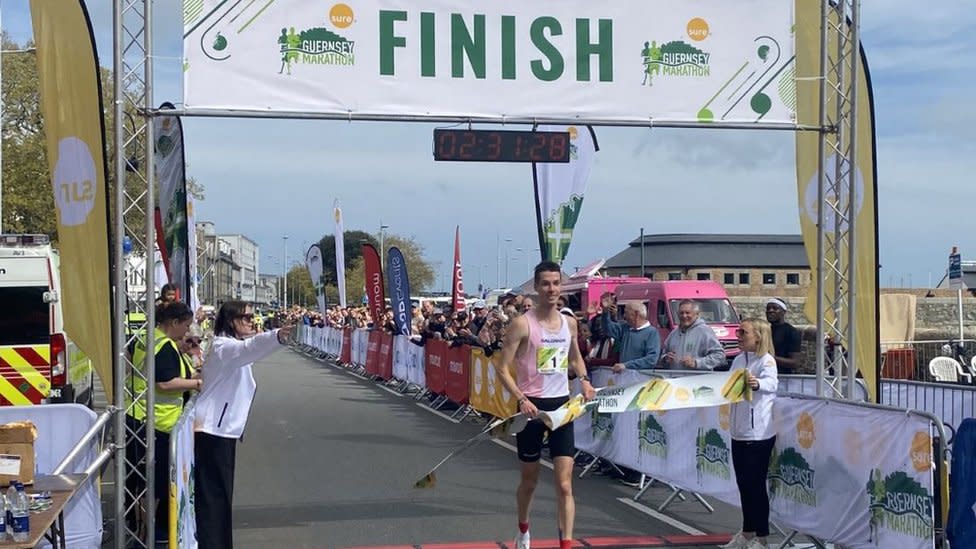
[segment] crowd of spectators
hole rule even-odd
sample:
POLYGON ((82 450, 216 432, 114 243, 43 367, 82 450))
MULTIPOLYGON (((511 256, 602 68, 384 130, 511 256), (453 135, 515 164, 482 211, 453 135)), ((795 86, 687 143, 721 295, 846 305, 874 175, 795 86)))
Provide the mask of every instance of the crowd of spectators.
MULTIPOLYGON (((464 310, 454 311, 440 307, 434 301, 424 301, 412 307, 410 318, 410 336, 414 344, 425 345, 428 340, 444 340, 455 346, 466 345, 482 348, 488 356, 501 349, 507 327, 514 318, 531 310, 535 304, 533 297, 526 295, 507 294, 499 298, 497 305, 490 306, 483 300, 474 300, 464 310)), ((398 333, 392 308, 387 306, 381 319, 375 323, 367 306, 341 307, 337 305, 328 308, 325 313, 296 306, 285 311, 271 312, 265 322, 265 328, 270 329, 286 323, 297 323, 315 327, 381 329, 389 333, 398 333)), ((579 324, 579 346, 589 368, 614 366, 619 360, 619 347, 604 325, 607 321, 603 315, 588 315, 570 310, 564 301, 558 304, 562 313, 576 318, 579 324)))

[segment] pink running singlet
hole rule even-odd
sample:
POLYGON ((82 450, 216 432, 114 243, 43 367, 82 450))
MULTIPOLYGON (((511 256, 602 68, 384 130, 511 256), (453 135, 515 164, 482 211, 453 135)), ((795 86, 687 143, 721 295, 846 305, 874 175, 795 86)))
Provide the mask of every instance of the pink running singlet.
POLYGON ((541 324, 533 311, 525 315, 528 323, 529 333, 528 341, 521 356, 516 357, 517 386, 527 397, 544 398, 563 397, 569 395, 568 372, 568 361, 571 342, 571 335, 568 323, 564 315, 560 314, 561 327, 558 332, 549 332, 541 324))

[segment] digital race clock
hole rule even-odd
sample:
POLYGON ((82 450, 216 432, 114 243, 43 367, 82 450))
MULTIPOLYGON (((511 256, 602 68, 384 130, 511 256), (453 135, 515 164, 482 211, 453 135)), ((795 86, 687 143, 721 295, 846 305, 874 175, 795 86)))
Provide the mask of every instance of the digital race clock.
POLYGON ((501 131, 485 130, 434 129, 434 160, 439 161, 523 162, 554 163, 567 163, 570 159, 570 132, 501 131))

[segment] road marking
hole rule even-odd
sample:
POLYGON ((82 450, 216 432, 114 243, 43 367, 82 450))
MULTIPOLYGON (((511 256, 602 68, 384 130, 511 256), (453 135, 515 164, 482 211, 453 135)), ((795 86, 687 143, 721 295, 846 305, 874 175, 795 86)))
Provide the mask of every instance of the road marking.
POLYGON ((704 532, 682 522, 670 516, 659 512, 640 503, 634 501, 630 498, 617 498, 618 501, 634 509, 650 516, 690 535, 698 535, 702 536, 706 535, 704 532))
POLYGON ((421 408, 431 413, 439 416, 455 424, 460 423, 460 420, 454 419, 447 415, 442 412, 435 410, 428 405, 421 402, 417 402, 416 405, 421 408))
MULTIPOLYGON (((492 441, 498 445, 510 450, 517 455, 517 447, 505 441, 498 439, 493 438, 492 441)), ((554 470, 553 464, 549 461, 540 458, 539 463, 540 461, 541 465, 551 470, 554 470)))

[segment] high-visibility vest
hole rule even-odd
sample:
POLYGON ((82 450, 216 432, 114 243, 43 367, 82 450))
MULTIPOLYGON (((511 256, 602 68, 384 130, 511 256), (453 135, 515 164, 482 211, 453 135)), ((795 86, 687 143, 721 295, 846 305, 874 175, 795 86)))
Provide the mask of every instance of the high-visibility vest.
MULTIPOLYGON (((157 388, 155 398, 155 429, 165 433, 170 433, 178 420, 183 408, 183 390, 165 391, 157 388)), ((155 334, 155 340, 154 357, 166 346, 170 344, 180 359, 180 377, 187 378, 190 370, 185 359, 174 341, 165 335, 160 329, 156 327, 155 334)), ((137 341, 133 354, 133 364, 145 375, 145 364, 146 354, 144 341, 137 341)), ((129 415, 138 420, 144 421, 146 417, 146 402, 144 398, 140 398, 131 406, 129 415)), ((144 378, 133 374, 131 386, 132 394, 140 394, 144 392, 146 387, 144 378)))

